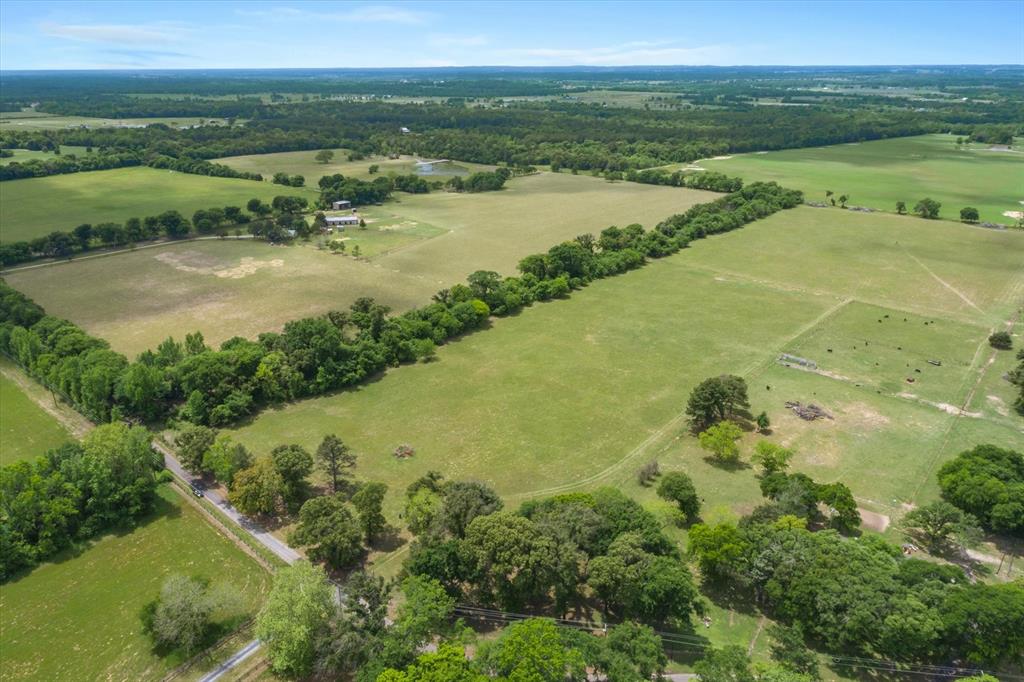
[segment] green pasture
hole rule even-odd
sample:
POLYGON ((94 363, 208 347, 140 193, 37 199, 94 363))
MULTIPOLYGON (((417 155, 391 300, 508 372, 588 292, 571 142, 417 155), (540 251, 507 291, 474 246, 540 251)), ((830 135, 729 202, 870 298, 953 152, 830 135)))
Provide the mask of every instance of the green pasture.
POLYGON ((339 433, 359 454, 358 476, 387 482, 391 488, 391 510, 396 511, 401 490, 415 478, 434 468, 451 478, 484 480, 506 496, 529 496, 600 483, 617 471, 633 471, 642 461, 643 442, 681 434, 685 429, 681 416, 689 390, 704 377, 758 365, 767 349, 784 347, 795 333, 836 303, 828 296, 805 302, 798 293, 765 292, 762 286, 745 282, 718 282, 713 276, 688 269, 686 254, 654 263, 640 271, 595 283, 568 301, 536 305, 515 318, 498 320, 492 328, 440 349, 438 362, 402 367, 381 380, 340 394, 303 401, 262 415, 237 432, 240 440, 260 453, 287 441, 314 447, 325 433, 339 433), (391 453, 399 443, 409 443, 417 451, 413 458, 398 461, 391 453), (408 418, 413 404, 416 418, 408 418))
POLYGON ((128 218, 155 215, 168 210, 178 210, 188 217, 197 209, 235 205, 243 207, 253 196, 269 202, 275 195, 300 194, 314 200, 317 195, 313 189, 286 187, 247 180, 211 177, 143 167, 132 167, 7 181, 0 184, 0 241, 27 240, 57 231, 67 231, 82 223, 122 222, 128 218))
MULTIPOLYGON (((505 190, 490 193, 405 195, 383 206, 360 209, 368 229, 345 228, 346 256, 316 249, 318 240, 285 247, 247 240, 199 241, 144 249, 105 258, 81 259, 60 265, 9 272, 5 279, 55 314, 72 320, 131 356, 155 345, 170 335, 181 338, 187 331, 202 330, 208 342, 217 343, 237 335, 250 337, 279 328, 288 320, 345 308, 358 297, 371 296, 399 311, 427 303, 436 291, 459 282, 476 269, 489 269, 512 275, 520 259, 584 232, 597 232, 609 225, 640 222, 650 227, 669 215, 715 197, 711 193, 630 183, 610 183, 591 177, 549 174, 513 179, 505 190), (357 243, 366 259, 356 260, 350 256, 357 243)), ((278 187, 238 181, 261 188, 278 187)))
MULTIPOLYGON (((219 158, 213 160, 241 171, 260 173, 268 178, 278 172, 302 175, 306 180, 306 185, 315 186, 322 176, 337 174, 369 180, 376 176, 370 174, 369 167, 376 164, 379 168, 378 175, 393 173, 400 175, 417 173, 416 157, 404 155, 397 159, 376 156, 354 161, 348 161, 349 149, 331 149, 335 155, 331 162, 324 164, 314 159, 319 150, 260 154, 219 158)), ((456 175, 462 175, 481 170, 494 170, 491 166, 460 161, 436 166, 432 174, 424 175, 428 180, 432 177, 443 179, 456 175)))
MULTIPOLYGON (((604 484, 631 486, 637 468, 650 459, 692 473, 714 519, 743 514, 761 501, 753 470, 727 471, 708 461, 686 428, 683 411, 689 390, 705 377, 727 372, 748 378, 754 412, 766 410, 775 426, 771 437, 799 451, 793 467, 823 481, 840 480, 850 485, 865 507, 883 513, 902 502, 933 494, 933 470, 950 452, 946 436, 954 422, 962 429, 1012 428, 953 414, 975 386, 990 380, 985 353, 988 324, 1013 312, 1011 303, 1024 281, 1021 263, 1012 253, 1024 236, 881 215, 853 214, 801 208, 706 241, 636 272, 594 283, 568 301, 542 304, 441 349, 436 362, 400 368, 365 386, 267 411, 238 430, 238 438, 259 452, 288 441, 314 447, 325 433, 337 433, 360 453, 359 477, 386 481, 391 488, 390 509, 395 514, 405 485, 428 470, 488 482, 511 501, 604 484), (894 236, 939 278, 968 290, 979 310, 972 309, 919 266, 895 269, 894 236), (784 406, 787 400, 819 403, 835 418, 805 423, 784 406), (814 356, 821 374, 780 366, 776 359, 782 350, 814 356), (399 461, 390 454, 400 442, 414 446, 415 457, 399 461), (816 266, 796 266, 785 252, 796 248, 816 266), (927 365, 931 355, 943 366, 927 365)), ((760 435, 749 433, 741 445, 747 458, 760 435)))
POLYGON ((985 343, 989 329, 934 317, 926 317, 871 305, 853 302, 830 319, 789 346, 785 352, 815 362, 819 370, 847 381, 891 395, 911 395, 934 402, 960 402, 966 397, 965 376, 975 361, 979 345, 985 343))
POLYGON ((1018 149, 1011 151, 990 151, 987 145, 967 145, 957 150, 954 135, 930 135, 812 148, 745 154, 722 158, 700 160, 699 165, 704 168, 742 177, 747 181, 772 181, 803 191, 807 200, 826 201, 825 192, 830 189, 837 196, 849 195, 849 204, 896 212, 896 201, 904 201, 910 211, 921 198, 930 197, 942 203, 940 217, 958 221, 960 208, 971 206, 979 209, 982 220, 1012 225, 1016 220, 1002 215, 1006 211, 1021 211, 1024 198, 1024 152, 1018 149))
POLYGON ((153 653, 149 638, 141 631, 140 609, 157 595, 165 578, 174 573, 208 578, 214 583, 228 583, 239 589, 244 607, 240 612, 218 614, 218 620, 243 619, 259 607, 269 586, 269 574, 205 521, 194 508, 166 486, 161 489, 155 513, 136 528, 103 536, 78 553, 62 556, 6 583, 0 590, 0 667, 5 680, 109 679, 114 680, 160 679, 183 661, 179 654, 161 658, 153 653))
POLYGON ((42 455, 47 451, 73 439, 73 437, 57 418, 44 410, 25 392, 25 388, 13 379, 20 370, 7 360, 3 358, 0 362, 0 467, 24 459, 31 459, 42 455))
MULTIPOLYGON (((13 156, 4 158, 0 158, 0 165, 5 165, 16 162, 21 163, 31 160, 44 160, 57 158, 53 152, 47 151, 36 151, 25 149, 12 149, 13 156)), ((77 146, 61 145, 60 147, 62 156, 74 155, 79 156, 86 156, 86 147, 77 146)))
POLYGON ((762 282, 767 286, 813 294, 824 293, 900 310, 988 325, 1005 318, 1020 296, 1020 283, 1024 270, 1024 232, 993 230, 954 223, 883 214, 865 214, 834 209, 800 207, 776 214, 743 228, 741 237, 712 238, 694 243, 694 264, 726 277, 762 282))

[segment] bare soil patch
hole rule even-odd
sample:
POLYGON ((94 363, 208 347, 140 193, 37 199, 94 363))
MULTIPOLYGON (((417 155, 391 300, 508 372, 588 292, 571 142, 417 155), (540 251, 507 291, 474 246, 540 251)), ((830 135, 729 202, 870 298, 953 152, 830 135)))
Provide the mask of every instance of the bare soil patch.
POLYGON ((890 520, 889 516, 870 511, 862 508, 858 508, 862 520, 861 527, 881 533, 887 529, 890 524, 890 520))

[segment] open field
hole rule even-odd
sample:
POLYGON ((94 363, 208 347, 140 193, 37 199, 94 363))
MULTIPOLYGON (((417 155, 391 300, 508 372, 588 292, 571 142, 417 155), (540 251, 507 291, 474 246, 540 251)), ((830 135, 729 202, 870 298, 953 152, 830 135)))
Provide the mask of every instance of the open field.
POLYGON ((57 231, 67 231, 82 223, 122 222, 128 218, 155 215, 168 210, 178 210, 189 218, 196 209, 234 205, 243 207, 253 196, 269 202, 274 196, 286 194, 301 194, 315 200, 316 192, 308 188, 292 188, 246 180, 202 176, 144 167, 131 167, 7 181, 0 184, 0 241, 27 240, 57 231))
MULTIPOLYGON (((971 396, 974 386, 990 381, 985 337, 998 318, 1008 319, 1024 292, 1024 234, 996 232, 880 215, 850 214, 799 207, 726 235, 696 242, 690 249, 633 273, 595 283, 568 301, 542 304, 440 350, 438 362, 401 368, 363 387, 269 411, 237 431, 240 439, 259 452, 288 441, 314 447, 325 433, 338 433, 360 453, 359 476, 390 484, 390 511, 396 513, 405 484, 433 468, 450 477, 485 480, 511 500, 604 484, 629 486, 640 464, 657 457, 665 469, 684 468, 693 476, 711 514, 721 517, 748 511, 761 500, 753 470, 729 471, 710 464, 687 430, 682 412, 690 389, 705 377, 729 371, 749 380, 754 411, 766 410, 775 426, 772 438, 797 448, 795 468, 822 480, 842 480, 878 511, 934 493, 934 469, 954 452, 948 436, 955 424, 966 442, 994 430, 1005 439, 1021 435, 1021 427, 951 413, 971 396), (786 400, 820 403, 835 419, 804 423, 783 406, 786 400), (775 362, 781 351, 813 354, 822 374, 783 367, 775 362), (913 262, 895 268, 894 239, 925 262, 938 279, 913 262), (800 268, 780 255, 799 244, 817 266, 800 268), (417 449, 414 458, 398 461, 389 453, 403 441, 417 449), (977 310, 953 294, 940 280, 969 289, 977 310), (920 385, 906 389, 907 363, 920 385), (852 347, 868 339, 876 355, 852 347), (926 364, 929 355, 940 355, 942 368, 926 364)), ((759 436, 748 434, 742 448, 747 456, 759 436)))
POLYGON ((611 224, 643 223, 649 227, 668 216, 715 197, 712 193, 628 183, 610 184, 596 178, 556 174, 543 174, 512 180, 504 191, 491 193, 406 195, 381 207, 362 208, 369 230, 346 229, 348 254, 358 244, 371 260, 365 261, 317 250, 313 244, 286 247, 245 240, 191 242, 119 255, 9 273, 6 280, 44 306, 52 314, 69 318, 112 344, 115 349, 133 354, 155 345, 171 334, 181 338, 188 330, 201 329, 209 342, 218 343, 235 335, 254 336, 280 327, 289 320, 346 307, 359 296, 373 296, 398 311, 427 303, 434 292, 458 282, 479 268, 511 274, 521 258, 584 232, 597 232, 611 224), (117 268, 118 278, 110 277, 111 267, 117 268))
MULTIPOLYGON (((13 156, 4 158, 0 158, 0 165, 5 165, 16 162, 21 163, 31 160, 42 160, 56 158, 53 152, 45 151, 36 151, 25 149, 12 149, 13 156)), ((62 145, 60 147, 62 155, 86 155, 86 147, 62 145)))
POLYGON ((770 180, 803 191, 807 200, 825 201, 825 190, 850 196, 849 204, 895 212, 896 201, 904 201, 910 211, 919 199, 930 197, 942 202, 941 217, 958 221, 960 209, 967 206, 978 207, 982 221, 1013 224, 1014 220, 1003 215, 1003 211, 1019 211, 1024 200, 1024 153, 988 151, 988 145, 969 145, 958 151, 954 143, 956 136, 936 134, 814 148, 743 154, 717 160, 707 159, 698 162, 702 168, 740 176, 747 181, 770 180))
MULTIPOLYGON (((386 157, 370 157, 356 161, 347 161, 349 150, 333 149, 335 156, 331 163, 323 164, 314 160, 318 150, 261 154, 220 158, 212 160, 241 171, 260 173, 268 178, 278 172, 303 175, 307 185, 314 186, 322 176, 336 174, 364 179, 373 179, 368 169, 372 165, 379 166, 378 176, 393 173, 401 175, 417 173, 416 158, 407 155, 394 160, 386 157)), ((481 170, 493 170, 493 166, 464 162, 438 165, 433 172, 424 176, 445 179, 453 175, 462 175, 481 170)))
POLYGON ((60 116, 31 111, 0 113, 0 130, 52 130, 77 127, 96 128, 141 127, 152 124, 159 123, 174 127, 189 127, 199 125, 226 125, 226 119, 199 117, 167 117, 114 119, 78 116, 60 116))
POLYGON ((45 393, 44 389, 35 384, 12 363, 5 358, 0 358, 0 466, 5 466, 19 460, 36 458, 47 451, 73 439, 72 435, 56 417, 42 409, 25 391, 34 390, 45 393))
POLYGON ((210 527, 190 504, 164 485, 153 517, 132 531, 104 536, 76 556, 63 556, 5 584, 0 594, 0 641, 2 677, 6 680, 99 679, 122 680, 159 679, 183 661, 177 654, 161 658, 152 653, 149 638, 141 632, 140 609, 157 595, 165 578, 171 574, 197 575, 236 586, 242 597, 243 611, 220 615, 224 618, 244 618, 260 605, 269 586, 269 575, 229 540, 210 527))

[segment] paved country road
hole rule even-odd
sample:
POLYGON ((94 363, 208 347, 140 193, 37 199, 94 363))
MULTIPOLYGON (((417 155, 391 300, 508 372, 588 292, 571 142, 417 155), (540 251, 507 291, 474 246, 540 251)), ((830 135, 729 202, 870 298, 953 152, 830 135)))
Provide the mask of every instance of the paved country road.
POLYGON ((252 641, 217 668, 201 678, 201 682, 214 682, 219 679, 226 673, 238 665, 254 653, 260 647, 260 642, 258 639, 252 641))
POLYGON ((233 522, 247 532, 277 556, 290 565, 301 558, 300 554, 265 530, 261 525, 239 513, 217 490, 205 490, 205 484, 198 478, 194 477, 184 469, 171 450, 157 441, 153 441, 152 446, 163 455, 166 468, 189 485, 203 491, 205 499, 212 503, 226 516, 233 522))

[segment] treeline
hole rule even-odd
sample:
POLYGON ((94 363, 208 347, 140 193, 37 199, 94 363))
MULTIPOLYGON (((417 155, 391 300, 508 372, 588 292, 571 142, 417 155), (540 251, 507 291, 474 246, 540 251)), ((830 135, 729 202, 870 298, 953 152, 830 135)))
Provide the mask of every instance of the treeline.
POLYGON ((663 169, 647 169, 645 170, 630 170, 620 177, 611 176, 611 179, 624 179, 628 181, 640 183, 671 186, 728 193, 739 191, 743 186, 743 180, 738 177, 731 177, 719 172, 711 171, 690 172, 681 170, 670 172, 663 169))
POLYGON ((329 209, 334 201, 346 200, 355 205, 379 204, 390 198, 393 192, 398 191, 414 194, 428 193, 433 189, 445 188, 453 191, 477 192, 502 190, 505 183, 516 171, 512 169, 501 167, 492 172, 486 171, 473 173, 465 177, 455 176, 443 183, 439 180, 429 181, 422 176, 412 174, 379 176, 369 181, 337 174, 321 177, 317 184, 321 191, 318 205, 322 208, 329 209))
MULTIPOLYGON (((747 110, 689 110, 685 112, 612 109, 562 101, 524 103, 498 108, 455 107, 439 104, 397 104, 377 100, 360 103, 325 101, 263 106, 255 111, 245 126, 209 126, 178 130, 157 123, 140 129, 78 129, 46 132, 55 143, 120 149, 182 158, 209 159, 233 155, 346 147, 360 153, 405 153, 511 166, 544 165, 577 170, 622 171, 685 162, 725 153, 826 145, 949 130, 958 116, 896 109, 812 107, 758 107, 747 110), (401 127, 411 128, 413 134, 401 134, 401 127)), ((984 121, 964 115, 962 123, 969 127, 984 121)), ((28 134, 6 133, 6 139, 16 141, 28 134)))
POLYGON ((51 158, 11 162, 0 166, 0 181, 12 180, 89 171, 104 170, 143 165, 143 160, 138 152, 121 152, 120 153, 88 154, 81 156, 72 154, 56 155, 51 158))
POLYGON ((61 174, 101 170, 143 165, 159 169, 167 169, 190 174, 261 181, 263 175, 236 170, 228 166, 203 160, 186 158, 176 158, 164 155, 146 155, 145 159, 140 154, 132 152, 87 154, 81 157, 74 155, 55 156, 49 159, 34 159, 21 162, 13 162, 0 166, 0 181, 39 177, 61 174))
POLYGON ((20 570, 31 567, 80 541, 113 527, 130 523, 152 511, 162 458, 151 449, 149 432, 141 427, 129 427, 123 424, 100 425, 79 443, 68 443, 33 460, 20 461, 0 468, 0 578, 7 579, 20 570))
MULTIPOLYGON (((12 354, 33 376, 65 393, 87 414, 101 422, 117 414, 147 420, 172 415, 199 424, 226 425, 254 412, 262 406, 320 394, 360 383, 387 367, 432 358, 437 345, 483 326, 491 315, 509 315, 533 303, 567 296, 591 281, 641 267, 647 259, 666 256, 707 235, 728 231, 801 202, 801 194, 770 183, 758 183, 665 220, 650 232, 637 225, 603 230, 600 236, 586 235, 521 260, 519 276, 503 277, 494 272, 476 271, 467 281, 436 293, 431 304, 391 317, 388 308, 363 297, 347 310, 289 322, 281 332, 264 333, 255 341, 234 337, 216 350, 206 347, 200 334, 188 336, 183 344, 170 339, 130 363, 70 323, 45 316, 37 306, 37 318, 18 321, 4 311, 0 316, 0 348, 12 354), (77 339, 75 343, 62 343, 64 335, 77 339)), ((3 307, 30 308, 28 300, 4 284, 3 307)), ((296 218, 283 204, 303 199, 281 196, 279 220, 296 218)), ((263 219, 250 222, 251 232, 259 225, 275 223, 263 219)))

